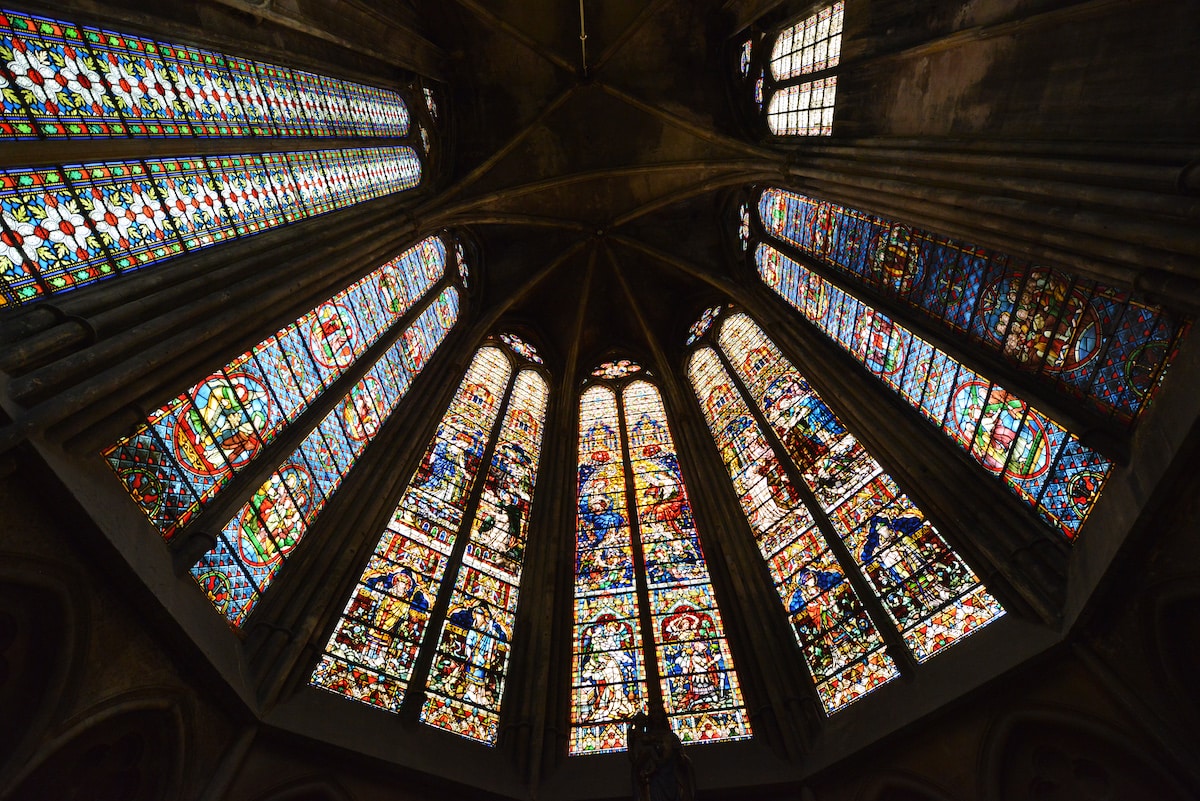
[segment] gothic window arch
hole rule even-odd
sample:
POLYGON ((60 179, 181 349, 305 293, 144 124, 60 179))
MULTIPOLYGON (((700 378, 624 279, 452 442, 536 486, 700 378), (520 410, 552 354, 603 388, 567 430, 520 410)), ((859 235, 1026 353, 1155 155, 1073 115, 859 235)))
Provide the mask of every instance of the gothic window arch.
POLYGON ((1085 423, 1127 432, 1152 399, 1189 321, 1129 292, 799 193, 768 187, 740 209, 739 236, 761 280, 953 441, 1065 537, 1073 540, 1097 501, 1114 465, 1109 456, 1081 440, 1085 423), (1059 407, 1079 409, 1076 431, 1020 397, 1011 387, 1014 373, 1017 381, 1039 384, 1047 398, 1062 397, 1059 407), (948 353, 950 340, 968 343, 948 353), (1003 384, 988 377, 998 372, 1008 377, 1003 384), (967 363, 959 354, 983 354, 967 363))
POLYGON ((199 521, 238 475, 261 463, 265 453, 281 461, 228 520, 207 520, 220 531, 213 546, 191 570, 213 604, 235 627, 243 622, 306 531, 457 321, 460 297, 448 253, 457 251, 456 240, 431 235, 371 272, 173 398, 103 453, 131 498, 169 543, 199 521), (295 442, 289 453, 272 444, 295 442))
POLYGON ((720 312, 692 344, 688 365, 689 380, 739 501, 781 599, 825 711, 832 714, 1002 616, 1005 611, 917 505, 851 433, 807 381, 744 312, 720 312))
POLYGON ((313 685, 386 710, 397 711, 408 695, 421 702, 420 719, 427 724, 490 745, 495 745, 519 594, 528 525, 536 483, 549 388, 536 348, 514 334, 505 334, 490 341, 477 352, 369 560, 310 680, 313 685))
POLYGON ((742 39, 737 51, 737 70, 740 93, 753 100, 753 113, 767 132, 777 137, 829 136, 832 132, 844 20, 844 2, 839 1, 814 8, 801 18, 783 26, 764 36, 752 32, 742 39))
POLYGON ((228 143, 172 157, 56 164, 0 168, 0 310, 63 293, 212 246, 419 186, 426 161, 415 146, 429 134, 414 132, 405 93, 180 44, 12 11, 0 11, 0 140, 143 139, 171 139, 222 139, 228 143), (326 147, 321 140, 362 139, 362 145, 326 147), (273 139, 286 141, 284 148, 255 146, 273 139))
POLYGON ((632 716, 650 709, 664 712, 673 730, 684 743, 745 739, 752 734, 660 393, 638 363, 622 358, 604 363, 594 370, 580 397, 571 715, 570 754, 586 754, 625 749, 625 730, 632 716))

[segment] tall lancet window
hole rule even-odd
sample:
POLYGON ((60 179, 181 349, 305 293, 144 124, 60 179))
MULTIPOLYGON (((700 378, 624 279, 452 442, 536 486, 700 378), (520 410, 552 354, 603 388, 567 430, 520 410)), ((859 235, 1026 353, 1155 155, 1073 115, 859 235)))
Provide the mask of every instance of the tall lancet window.
POLYGON ((763 281, 993 475, 1067 538, 1074 538, 1097 501, 1112 469, 1111 460, 1082 442, 1079 435, 1020 397, 1010 387, 991 379, 987 360, 998 363, 1089 415, 1117 429, 1130 427, 1152 398, 1180 340, 1188 329, 1188 321, 1132 293, 856 210, 775 188, 766 188, 758 199, 755 224, 739 219, 741 236, 763 281), (982 356, 983 365, 969 366, 929 340, 943 337, 962 344, 961 353, 982 356), (913 320, 907 324, 877 307, 883 301, 913 320))
POLYGON ((215 546, 191 570, 212 603, 234 626, 242 623, 308 529, 458 319, 459 290, 447 271, 447 247, 441 236, 433 236, 399 254, 168 401, 103 454, 128 493, 167 542, 196 527, 219 532, 215 546), (243 505, 215 520, 224 492, 239 485, 249 496, 243 505), (245 487, 243 474, 257 474, 256 487, 245 487))
POLYGON ((753 97, 754 109, 770 133, 777 136, 829 136, 832 132, 843 31, 844 3, 839 1, 816 10, 802 19, 767 36, 750 34, 741 41, 737 54, 737 74, 743 93, 753 97))
POLYGON ((826 711, 832 713, 901 674, 898 665, 925 660, 1004 614, 1002 608, 911 499, 846 428, 805 379, 747 315, 732 312, 694 342, 688 375, 736 492, 772 576, 826 711))
POLYGON ((377 545, 310 681, 314 685, 387 710, 397 711, 413 683, 426 687, 420 717, 425 723, 490 745, 497 741, 501 707, 548 398, 547 384, 534 346, 507 333, 476 354, 377 545))
POLYGON ((22 140, 142 140, 149 156, 152 139, 226 139, 168 158, 56 164, 37 168, 0 170, 0 309, 60 294, 217 244, 418 186, 424 161, 412 145, 420 141, 410 126, 410 110, 401 92, 170 42, 0 9, 0 141, 8 140, 5 164, 21 164, 22 140))
POLYGON ((683 743, 744 739, 752 735, 660 394, 655 386, 640 377, 640 367, 628 359, 604 364, 593 375, 600 379, 582 393, 580 410, 577 535, 576 554, 570 752, 577 755, 624 749, 626 724, 635 713, 661 708, 683 743))

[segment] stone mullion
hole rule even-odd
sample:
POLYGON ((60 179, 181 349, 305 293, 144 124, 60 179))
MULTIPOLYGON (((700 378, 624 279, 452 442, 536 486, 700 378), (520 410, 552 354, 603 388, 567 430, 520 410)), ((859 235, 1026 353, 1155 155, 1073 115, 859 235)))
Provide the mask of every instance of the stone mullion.
POLYGON ((306 683, 396 505, 418 465, 470 361, 472 344, 461 321, 431 358, 431 363, 414 379, 409 391, 312 525, 304 538, 246 624, 247 651, 258 677, 261 696, 275 699, 306 683))
POLYGON ((283 461, 295 451, 314 428, 340 403, 350 391, 402 337, 409 327, 426 309, 446 287, 454 285, 450 278, 444 278, 436 284, 330 385, 240 472, 234 475, 218 496, 195 517, 172 543, 174 550, 181 558, 177 565, 181 572, 190 569, 215 540, 216 535, 258 487, 264 483, 283 461), (190 541, 197 540, 210 544, 199 552, 189 547, 190 541))
POLYGON ((900 486, 931 517, 943 535, 1011 612, 1019 605, 1051 625, 1057 621, 1066 588, 1065 579, 1068 550, 1065 542, 1053 536, 1046 523, 949 439, 920 414, 808 322, 798 330, 793 309, 763 285, 754 291, 761 300, 754 315, 787 359, 806 366, 804 375, 824 399, 854 398, 856 403, 832 403, 831 408, 900 486))
POLYGON ((1064 398, 1037 377, 1041 374, 1019 370, 1003 359, 999 353, 971 345, 970 340, 957 339, 947 330, 918 311, 876 289, 857 282, 809 255, 791 243, 766 234, 765 242, 845 293, 886 314, 893 320, 959 362, 987 376, 1040 411, 1086 439, 1088 443, 1109 457, 1121 461, 1128 459, 1129 433, 1126 427, 1108 415, 1092 411, 1090 405, 1080 404, 1076 398, 1064 398))
POLYGON ((512 356, 502 348, 504 356, 512 367, 496 417, 488 434, 487 444, 481 456, 470 494, 463 508, 463 520, 459 527, 451 553, 448 557, 434 604, 431 608, 416 660, 411 671, 402 703, 398 712, 404 720, 416 721, 426 697, 426 686, 448 611, 454 587, 470 537, 471 532, 506 415, 511 404, 513 391, 519 370, 512 356))
POLYGON ((411 240, 411 234, 396 232, 384 217, 343 242, 319 245, 309 241, 278 255, 276 269, 216 288, 192 302, 169 309, 156 309, 152 297, 133 302, 145 322, 8 382, 10 410, 15 422, 0 431, 0 449, 22 436, 43 431, 54 441, 66 441, 83 433, 83 451, 102 447, 144 416, 132 410, 139 404, 152 408, 268 336, 397 253, 411 240))
POLYGON ((785 447, 730 361, 723 348, 717 345, 713 350, 761 430, 762 434, 773 451, 780 466, 784 468, 790 482, 811 514, 815 525, 841 567, 846 580, 850 582, 861 604, 875 625, 888 653, 906 678, 911 678, 916 669, 916 662, 905 644, 897 626, 888 615, 876 593, 865 577, 865 573, 837 532, 820 502, 799 471, 785 447))
POLYGON ((694 394, 685 391, 670 370, 662 371, 664 403, 673 426, 677 454, 687 476, 692 476, 688 493, 713 585, 718 589, 722 615, 731 649, 736 653, 736 669, 751 716, 755 733, 789 758, 796 758, 809 744, 820 716, 820 705, 811 676, 798 656, 793 637, 780 612, 780 602, 765 562, 753 539, 705 421, 699 417, 694 394), (764 722, 774 729, 766 735, 764 722), (798 696, 797 688, 803 687, 808 691, 798 696), (759 695, 757 706, 749 705, 759 695), (700 487, 714 489, 694 492, 700 487))

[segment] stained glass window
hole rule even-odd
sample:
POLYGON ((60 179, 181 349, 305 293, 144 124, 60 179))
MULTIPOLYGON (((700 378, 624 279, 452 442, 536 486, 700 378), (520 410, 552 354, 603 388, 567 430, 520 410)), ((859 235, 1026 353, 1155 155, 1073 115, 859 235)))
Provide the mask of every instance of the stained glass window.
POLYGON ((463 246, 459 243, 455 248, 456 263, 458 270, 461 283, 465 287, 469 287, 470 283, 470 270, 466 260, 463 246))
POLYGON ((0 135, 9 138, 44 138, 309 136, 314 137, 403 137, 409 133, 409 113, 402 96, 393 91, 194 48, 12 11, 0 11, 0 89, 4 90, 0 135))
POLYGON ((966 337, 1018 369, 1035 376, 1056 390, 1085 400, 1099 411, 1130 423, 1149 400, 1167 364, 1186 321, 1132 293, 860 211, 770 187, 763 191, 757 209, 766 232, 843 274, 893 298, 953 334, 966 337))
POLYGON ((572 731, 569 750, 576 755, 625 749, 625 728, 630 718, 650 704, 646 665, 658 676, 661 701, 673 729, 684 743, 742 739, 752 735, 660 396, 652 384, 639 380, 626 385, 620 395, 607 385, 594 385, 581 397, 575 598, 572 668, 572 731), (635 577, 635 548, 646 571, 635 577), (652 631, 642 632, 642 608, 652 631))
POLYGON ((500 339, 512 349, 515 353, 528 360, 538 364, 542 364, 543 360, 534 347, 527 342, 516 335, 510 333, 500 334, 500 339))
POLYGON ((216 546, 199 560, 191 572, 216 608, 236 626, 242 623, 331 496, 405 395, 410 384, 458 318, 458 292, 452 285, 442 291, 394 344, 311 431, 296 450, 266 480, 220 532, 216 546))
POLYGON ((312 685, 394 712, 402 703, 423 645, 430 654, 425 700, 420 713, 423 722, 487 744, 495 744, 512 637, 548 395, 546 379, 530 366, 513 376, 513 359, 498 342, 478 350, 376 547, 312 677, 312 685), (439 630, 429 618, 441 594, 450 593, 439 630), (448 591, 443 585, 450 572, 456 576, 448 591), (427 629, 439 632, 436 638, 426 636, 427 629))
POLYGON ((825 709, 834 712, 900 674, 876 627, 815 524, 813 514, 803 502, 758 423, 714 351, 706 346, 692 355, 688 374, 754 536, 774 581, 825 709))
POLYGON ((488 744, 496 743, 501 702, 519 590, 529 516, 538 463, 548 392, 544 379, 533 370, 523 370, 516 379, 474 520, 440 635, 427 687, 428 694, 420 716, 424 722, 488 744))
MULTIPOLYGON (((217 495, 223 486, 299 415, 444 275, 446 250, 441 238, 431 237, 396 257, 206 377, 152 413, 146 421, 103 453, 145 515, 168 541, 217 495)), ((430 320, 419 324, 405 340, 408 375, 415 375, 444 332, 428 338, 430 320)), ((450 326, 454 315, 447 312, 446 319, 434 317, 450 326)), ((456 310, 457 294, 445 298, 456 310)))
POLYGON ((756 54, 752 38, 743 42, 739 56, 741 91, 753 96, 756 116, 764 120, 767 131, 775 136, 829 136, 832 132, 844 20, 844 3, 839 1, 822 9, 764 40, 770 47, 770 55, 756 54), (769 68, 762 70, 759 62, 766 62, 769 68))
POLYGON ((689 329, 689 335, 686 342, 687 345, 691 345, 704 335, 710 328, 722 310, 724 306, 718 305, 706 309, 696 321, 689 329))
POLYGON ((70 290, 235 237, 251 235, 293 221, 415 187, 421 180, 421 161, 409 146, 203 157, 184 157, 0 170, 0 307, 12 306, 70 290))
POLYGON ((838 2, 823 9, 781 32, 775 39, 770 59, 772 74, 776 80, 783 80, 800 75, 815 73, 837 66, 840 62, 841 42, 844 20, 844 2, 838 2))
POLYGON ((689 378, 790 619, 825 708, 832 713, 899 674, 878 627, 896 628, 918 663, 1003 615, 1004 611, 916 505, 848 430, 777 348, 748 317, 741 313, 728 316, 718 332, 719 352, 703 346, 690 357, 689 378), (856 571, 888 619, 873 619, 846 571, 856 571))
POLYGON ((592 376, 609 379, 616 379, 626 377, 642 370, 640 365, 627 359, 615 360, 617 361, 605 362, 592 371, 592 376))
POLYGON ((821 277, 780 250, 792 247, 845 275, 901 302, 947 332, 1027 373, 1050 390, 1087 401, 1095 411, 1130 426, 1150 401, 1180 339, 1190 327, 1188 321, 1126 292, 866 214, 777 189, 764 190, 758 210, 768 235, 779 237, 777 247, 763 242, 754 249, 755 264, 763 281, 842 347, 1069 539, 1075 537, 1100 496, 1113 465, 1107 458, 1082 444, 1077 435, 970 366, 964 364, 882 312, 821 277))

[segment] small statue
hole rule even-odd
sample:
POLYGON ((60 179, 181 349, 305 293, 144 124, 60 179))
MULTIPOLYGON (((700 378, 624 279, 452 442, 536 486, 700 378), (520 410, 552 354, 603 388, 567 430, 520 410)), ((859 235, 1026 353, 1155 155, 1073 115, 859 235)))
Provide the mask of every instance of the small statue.
POLYGON ((631 721, 627 729, 629 753, 632 765, 632 778, 635 801, 694 801, 694 778, 690 761, 684 752, 681 741, 670 729, 665 713, 656 709, 650 716, 640 712, 631 721))

